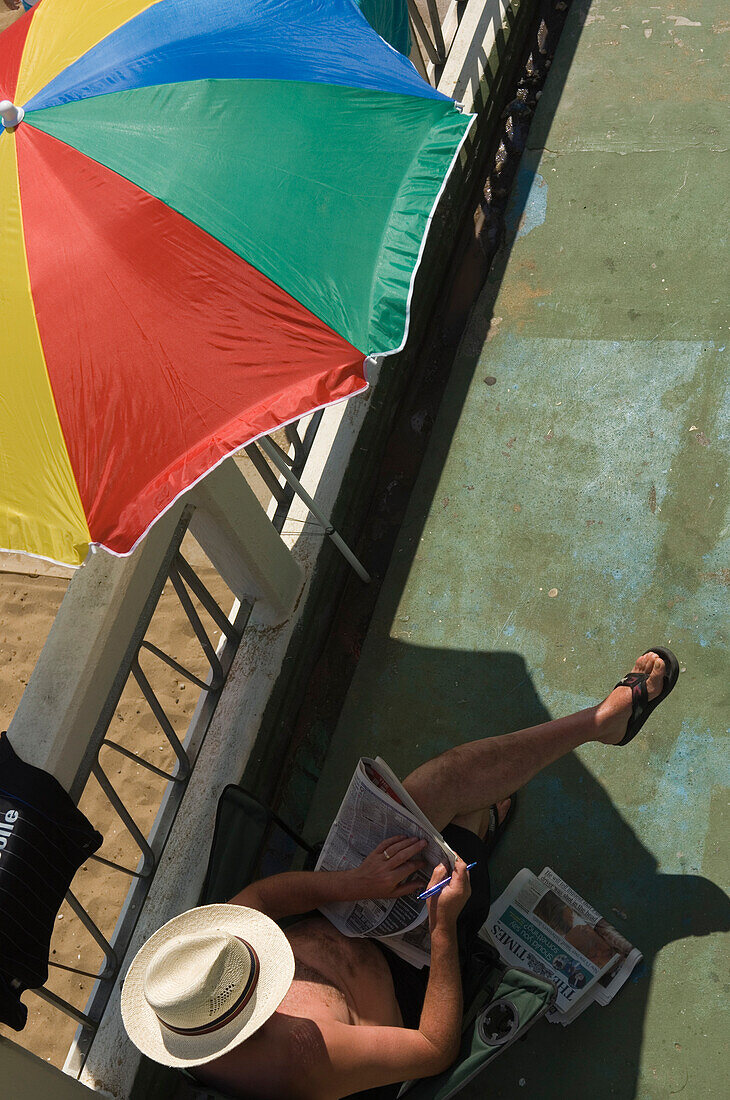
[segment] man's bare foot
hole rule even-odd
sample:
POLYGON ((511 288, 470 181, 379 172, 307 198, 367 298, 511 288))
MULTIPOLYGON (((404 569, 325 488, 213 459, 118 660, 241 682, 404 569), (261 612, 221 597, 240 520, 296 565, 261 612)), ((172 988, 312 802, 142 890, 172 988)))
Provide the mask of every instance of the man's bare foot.
MULTIPOLYGON (((626 732, 632 709, 632 692, 630 687, 616 687, 598 707, 596 711, 596 724, 599 731, 598 741, 605 744, 616 745, 622 740, 626 732)), ((648 673, 647 690, 649 700, 655 698, 661 691, 664 685, 665 663, 657 654, 650 652, 639 657, 631 672, 648 673)))
POLYGON ((496 803, 497 819, 499 825, 501 825, 507 814, 512 801, 511 796, 505 799, 496 803))
POLYGON ((485 843, 487 855, 491 855, 499 842, 504 832, 513 802, 514 796, 510 796, 495 803, 487 812, 479 833, 485 843), (496 823, 495 820, 495 810, 496 812, 496 823))

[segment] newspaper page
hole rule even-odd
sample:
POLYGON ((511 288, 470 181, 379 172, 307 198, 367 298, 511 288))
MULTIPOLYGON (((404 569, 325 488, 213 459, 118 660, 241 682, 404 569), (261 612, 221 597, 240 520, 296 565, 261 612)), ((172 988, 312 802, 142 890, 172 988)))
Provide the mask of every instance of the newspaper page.
MULTIPOLYGON (((386 764, 379 757, 374 760, 363 758, 359 762, 316 865, 316 870, 344 870, 359 866, 369 853, 383 841, 398 834, 417 836, 427 841, 427 847, 418 855, 427 865, 414 875, 414 885, 425 891, 435 866, 442 863, 453 869, 456 855, 429 822, 386 764)), ((321 907, 321 912, 344 934, 350 936, 372 936, 385 941, 387 946, 418 968, 430 964, 430 941, 427 918, 427 902, 418 900, 414 894, 394 899, 369 899, 321 907)))
MULTIPOLYGON (((593 931, 607 946, 606 950, 613 949, 618 957, 613 965, 609 966, 585 997, 581 999, 577 1009, 565 1014, 561 1020, 552 1019, 552 1022, 570 1023, 593 1001, 602 1006, 607 1005, 626 981, 636 966, 643 958, 641 952, 624 937, 552 870, 546 866, 539 876, 540 880, 552 890, 583 918, 593 931)), ((552 1009, 552 1016, 556 1015, 552 1009)))
POLYGON ((576 1018, 594 1000, 603 1005, 610 1001, 641 957, 640 953, 549 868, 545 868, 539 877, 526 869, 521 870, 493 905, 480 935, 495 946, 506 963, 523 967, 551 980, 558 990, 555 1005, 548 1013, 546 1019, 565 1026, 576 1018))

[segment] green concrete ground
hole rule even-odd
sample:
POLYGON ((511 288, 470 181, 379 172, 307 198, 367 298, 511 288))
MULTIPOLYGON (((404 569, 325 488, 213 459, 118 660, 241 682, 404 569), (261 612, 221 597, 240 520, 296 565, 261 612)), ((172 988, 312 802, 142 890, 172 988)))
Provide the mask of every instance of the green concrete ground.
POLYGON ((727 766, 721 754, 727 687, 727 338, 721 260, 727 224, 727 136, 717 99, 723 36, 716 3, 675 4, 675 16, 644 3, 578 0, 573 6, 529 139, 511 206, 512 235, 471 319, 307 823, 311 835, 324 834, 359 754, 379 752, 402 776, 425 758, 461 741, 515 729, 597 702, 650 644, 668 643, 681 658, 680 684, 635 743, 622 750, 588 746, 543 773, 524 790, 519 813, 492 867, 498 891, 519 867, 551 864, 644 951, 645 965, 609 1008, 590 1010, 566 1031, 543 1023, 464 1094, 468 1097, 637 1097, 726 1096, 722 1009, 726 1002, 728 901, 720 886, 727 881, 727 766))

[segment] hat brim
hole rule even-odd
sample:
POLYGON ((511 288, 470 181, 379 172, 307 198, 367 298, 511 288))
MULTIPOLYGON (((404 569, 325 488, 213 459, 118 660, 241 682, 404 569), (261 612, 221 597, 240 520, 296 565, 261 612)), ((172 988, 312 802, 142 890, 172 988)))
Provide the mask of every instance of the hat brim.
POLYGON ((122 1018, 128 1035, 142 1053, 160 1064, 184 1068, 206 1063, 227 1053, 257 1031, 278 1008, 293 980, 295 963, 292 949, 282 930, 268 917, 256 910, 233 904, 216 904, 195 908, 173 918, 150 937, 136 955, 127 972, 121 995, 122 1018), (259 957, 260 973, 253 995, 243 1011, 228 1024, 206 1035, 184 1036, 166 1029, 147 1002, 144 993, 144 977, 153 955, 169 940, 182 934, 208 931, 219 928, 249 942, 259 957))

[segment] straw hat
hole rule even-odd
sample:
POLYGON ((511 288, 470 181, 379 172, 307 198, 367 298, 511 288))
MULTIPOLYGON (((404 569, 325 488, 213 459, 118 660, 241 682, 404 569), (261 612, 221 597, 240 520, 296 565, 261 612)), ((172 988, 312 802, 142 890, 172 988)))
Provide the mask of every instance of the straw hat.
POLYGON ((277 1010, 294 977, 294 956, 284 933, 271 919, 256 910, 233 904, 217 904, 194 908, 172 919, 155 933, 137 953, 126 975, 121 996, 122 1020, 131 1039, 144 1054, 163 1065, 182 1067, 200 1065, 223 1055, 252 1035, 277 1010))

